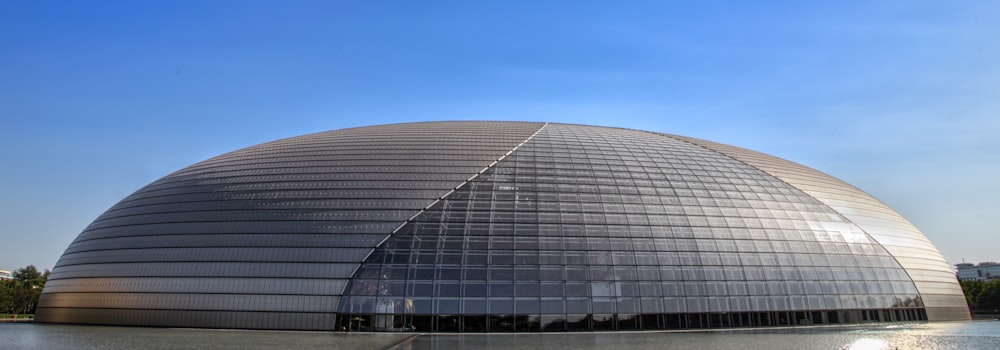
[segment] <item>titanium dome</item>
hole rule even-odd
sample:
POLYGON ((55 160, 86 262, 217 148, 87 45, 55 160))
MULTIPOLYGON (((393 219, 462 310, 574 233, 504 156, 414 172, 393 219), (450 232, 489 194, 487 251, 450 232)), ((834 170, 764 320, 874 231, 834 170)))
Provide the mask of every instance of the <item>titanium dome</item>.
POLYGON ((38 322, 187 327, 325 330, 339 329, 495 332, 699 328, 913 320, 969 320, 966 302, 949 265, 924 235, 885 204, 844 182, 804 166, 756 152, 702 140, 643 131, 579 125, 517 122, 433 122, 372 126, 311 134, 258 145, 200 162, 147 185, 103 213, 73 241, 54 268, 38 305, 38 322))

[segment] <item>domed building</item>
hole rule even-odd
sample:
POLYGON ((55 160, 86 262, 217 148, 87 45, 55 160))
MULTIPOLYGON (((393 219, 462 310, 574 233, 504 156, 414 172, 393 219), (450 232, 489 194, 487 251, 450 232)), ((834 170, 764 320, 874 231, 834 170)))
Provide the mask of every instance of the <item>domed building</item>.
POLYGON ((290 138, 246 148, 197 163, 147 185, 103 213, 73 241, 54 268, 38 305, 39 322, 217 328, 450 332, 509 332, 701 328, 970 319, 965 299, 950 267, 929 240, 899 214, 863 191, 808 167, 761 153, 699 139, 635 130, 551 123, 474 121, 394 124, 338 130, 290 138))

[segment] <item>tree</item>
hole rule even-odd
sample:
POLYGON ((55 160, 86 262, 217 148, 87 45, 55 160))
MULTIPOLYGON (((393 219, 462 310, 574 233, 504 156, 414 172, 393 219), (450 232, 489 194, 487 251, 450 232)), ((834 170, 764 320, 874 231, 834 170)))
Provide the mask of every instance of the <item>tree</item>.
POLYGON ((961 281, 960 284, 962 288, 970 308, 973 311, 977 310, 980 296, 985 288, 985 282, 980 280, 969 280, 967 281, 961 281))
POLYGON ((973 312, 996 313, 1000 310, 1000 279, 996 279, 988 282, 979 280, 965 281, 961 281, 961 286, 969 304, 970 308, 973 312))
POLYGON ((23 283, 40 279, 42 275, 34 265, 30 265, 18 269, 13 272, 12 278, 23 283))
POLYGON ((0 313, 13 313, 14 307, 14 297, 17 280, 0 280, 0 313))
POLYGON ((17 314, 33 314, 35 310, 46 281, 50 273, 47 268, 43 274, 33 265, 29 265, 15 270, 10 280, 0 281, 0 308, 4 313, 17 314))
POLYGON ((978 305, 978 311, 985 312, 996 313, 1000 308, 1000 279, 997 279, 990 282, 983 288, 982 292, 979 296, 978 305))

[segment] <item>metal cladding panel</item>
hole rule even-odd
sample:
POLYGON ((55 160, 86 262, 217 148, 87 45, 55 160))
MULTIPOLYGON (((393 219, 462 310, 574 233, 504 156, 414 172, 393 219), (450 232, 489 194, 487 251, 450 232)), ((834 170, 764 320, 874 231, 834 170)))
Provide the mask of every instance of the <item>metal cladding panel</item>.
POLYGON ((316 313, 272 312, 177 310, 127 309, 93 309, 71 308, 39 308, 35 319, 56 320, 61 323, 108 325, 138 325, 162 327, 252 329, 287 330, 313 330, 322 331, 335 329, 336 313, 316 313))
POLYGON ((825 178, 813 178, 806 168, 777 172, 692 140, 641 131, 576 125, 508 122, 444 122, 388 125, 331 131, 271 142, 215 157, 175 172, 133 193, 100 216, 73 241, 53 270, 37 311, 38 321, 51 322, 192 327, 330 330, 364 319, 402 330, 401 316, 465 317, 463 325, 489 316, 502 329, 505 317, 582 323, 598 327, 636 327, 638 315, 653 316, 651 324, 677 316, 707 322, 707 315, 755 314, 773 324, 791 324, 791 314, 811 314, 795 321, 858 322, 877 313, 892 319, 921 319, 921 311, 936 319, 955 318, 954 284, 939 278, 939 262, 920 255, 937 250, 912 236, 914 229, 887 218, 891 210, 825 178), (796 178, 824 183, 810 187, 785 178, 796 178))
POLYGON ((964 296, 951 267, 927 237, 908 221, 885 204, 857 188, 826 174, 799 164, 762 153, 708 141, 684 137, 672 136, 677 138, 708 148, 732 157, 775 176, 821 201, 860 227, 889 251, 909 273, 922 297, 930 320, 966 320, 971 319, 964 296))
POLYGON ((558 321, 580 315, 680 314, 869 309, 922 308, 917 291, 907 274, 884 248, 828 206, 777 178, 730 157, 690 143, 647 132, 571 125, 549 124, 511 155, 410 221, 372 254, 353 276, 341 301, 340 312, 349 314, 508 315, 546 315, 558 321))
POLYGON ((235 290, 251 290, 257 293, 278 295, 285 294, 290 290, 294 290, 300 295, 312 295, 327 296, 331 290, 342 290, 348 279, 289 278, 283 277, 274 278, 262 277, 135 277, 129 278, 101 277, 84 279, 60 279, 47 282, 45 288, 50 293, 177 293, 214 294, 231 292, 235 290))
POLYGON ((494 122, 442 122, 387 125, 330 131, 266 143, 215 157, 178 171, 143 187, 102 214, 75 239, 55 266, 39 306, 38 321, 55 322, 241 328, 306 329, 332 329, 333 313, 349 276, 372 249, 404 221, 518 145, 544 125, 540 123, 494 122), (318 321, 304 323, 295 317, 318 321))

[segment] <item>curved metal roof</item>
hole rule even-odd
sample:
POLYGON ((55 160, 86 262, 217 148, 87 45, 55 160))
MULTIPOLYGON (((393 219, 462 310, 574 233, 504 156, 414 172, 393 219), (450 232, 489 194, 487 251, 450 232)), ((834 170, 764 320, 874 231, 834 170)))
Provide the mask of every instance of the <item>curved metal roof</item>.
POLYGON ((369 313, 492 315, 645 314, 755 311, 926 308, 930 319, 968 319, 968 313, 956 282, 941 275, 942 257, 920 232, 885 205, 857 189, 807 167, 730 146, 700 140, 633 130, 575 125, 510 122, 430 122, 363 127, 313 134, 262 144, 209 159, 169 175, 135 192, 101 215, 75 239, 52 271, 37 312, 39 321, 233 328, 335 329, 336 315, 369 313))

